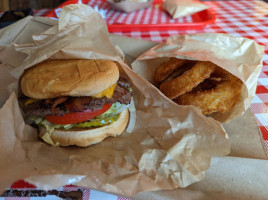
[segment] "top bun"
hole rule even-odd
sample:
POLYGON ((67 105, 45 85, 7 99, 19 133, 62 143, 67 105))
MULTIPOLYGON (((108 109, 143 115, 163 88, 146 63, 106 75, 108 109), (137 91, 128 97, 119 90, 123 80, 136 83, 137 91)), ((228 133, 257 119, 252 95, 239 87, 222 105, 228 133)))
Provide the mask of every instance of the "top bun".
POLYGON ((115 62, 107 60, 53 60, 49 61, 43 62, 29 69, 25 72, 21 78, 21 87, 23 94, 29 97, 36 99, 42 99, 53 98, 61 96, 91 96, 99 93, 116 83, 119 78, 119 71, 117 66, 115 62))

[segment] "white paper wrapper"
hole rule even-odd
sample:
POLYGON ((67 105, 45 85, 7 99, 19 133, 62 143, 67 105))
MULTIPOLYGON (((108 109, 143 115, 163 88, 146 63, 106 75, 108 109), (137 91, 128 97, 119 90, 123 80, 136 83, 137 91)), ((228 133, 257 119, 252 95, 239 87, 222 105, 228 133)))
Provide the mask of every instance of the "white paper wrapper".
POLYGON ((114 0, 107 0, 108 4, 110 5, 111 9, 115 9, 114 10, 128 13, 143 9, 152 6, 153 0, 127 0, 119 2, 114 2, 114 0))
POLYGON ((153 78, 156 68, 163 62, 167 60, 171 57, 175 57, 183 59, 206 61, 211 61, 236 76, 243 81, 244 85, 242 89, 241 97, 239 101, 232 110, 226 113, 215 113, 210 116, 221 122, 227 122, 241 115, 248 109, 255 94, 257 83, 257 79, 261 71, 262 65, 262 59, 264 52, 264 46, 259 45, 252 40, 246 38, 236 37, 230 35, 218 33, 200 33, 198 34, 180 35, 171 37, 165 42, 156 46, 139 56, 135 62, 132 65, 133 70, 153 84, 153 78))
POLYGON ((200 1, 194 0, 165 0, 164 3, 164 9, 170 14, 173 19, 183 17, 189 16, 198 12, 205 10, 209 8, 210 7, 205 4, 198 2, 200 1))
MULTIPOLYGON (((101 143, 85 148, 70 147, 64 148, 49 146, 37 138, 36 130, 24 123, 15 94, 13 93, 0 111, 0 119, 1 123, 0 130, 0 174, 1 178, 0 189, 3 190, 15 180, 24 178, 44 189, 72 183, 99 190, 131 196, 139 192, 184 187, 204 178, 204 172, 209 168, 211 157, 229 154, 230 148, 230 141, 220 123, 211 118, 204 117, 197 109, 178 106, 164 96, 153 86, 134 72, 123 62, 121 52, 111 44, 106 25, 99 14, 86 5, 70 5, 64 7, 59 20, 59 24, 38 35, 33 35, 33 44, 23 44, 17 45, 17 49, 30 55, 23 64, 12 70, 12 74, 18 78, 25 69, 47 59, 107 59, 119 62, 131 80, 133 85, 135 103, 137 111, 137 119, 134 131, 130 134, 125 132, 119 137, 106 139, 101 143)), ((20 25, 18 21, 18 30, 20 25)))

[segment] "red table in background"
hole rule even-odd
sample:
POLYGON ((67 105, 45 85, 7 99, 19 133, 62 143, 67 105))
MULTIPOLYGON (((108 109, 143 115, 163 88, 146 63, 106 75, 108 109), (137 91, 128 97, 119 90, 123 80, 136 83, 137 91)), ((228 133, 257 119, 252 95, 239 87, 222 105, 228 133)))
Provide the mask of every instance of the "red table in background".
MULTIPOLYGON (((258 43, 265 46, 265 54, 263 58, 263 68, 258 80, 258 84, 256 94, 251 105, 251 110, 255 116, 263 136, 263 142, 268 152, 268 68, 268 4, 259 0, 254 0, 250 1, 246 0, 235 0, 231 1, 205 1, 204 3, 210 6, 209 13, 202 13, 206 17, 204 14, 211 14, 212 18, 202 19, 185 18, 174 22, 178 26, 177 30, 167 30, 170 28, 155 28, 152 30, 148 30, 148 27, 139 27, 139 30, 132 29, 130 30, 123 26, 121 31, 117 29, 112 30, 114 34, 140 39, 158 42, 162 42, 172 35, 207 32, 214 33, 226 33, 236 36, 240 36, 252 39, 258 43), (183 27, 176 23, 187 23, 189 24, 183 27), (194 28, 193 24, 194 22, 198 22, 194 28), (214 23, 214 17, 216 18, 214 23)), ((128 198, 121 197, 84 188, 73 186, 67 186, 56 189, 58 191, 66 192, 75 191, 80 191, 84 199, 91 200, 96 199, 123 200, 127 200, 128 198)), ((36 190, 35 186, 29 185, 22 181, 18 181, 10 187, 14 189, 31 189, 36 190)), ((45 16, 51 14, 51 10, 47 9, 35 10, 35 16, 45 16)), ((131 14, 132 20, 138 17, 141 20, 156 16, 157 15, 136 14, 131 14)), ((163 16, 162 14, 158 14, 156 20, 163 16)), ((124 21, 124 23, 132 23, 134 22, 128 19, 130 21, 124 21)), ((92 0, 89 4, 96 3, 96 0, 92 0)), ((162 19, 162 23, 166 24, 168 22, 162 19)), ((109 17, 113 17, 118 14, 115 13, 109 17)), ((112 20, 110 18, 106 18, 107 22, 112 20)), ((23 199, 32 199, 23 197, 23 199)), ((5 199, 4 197, 0 198, 1 199, 5 199)))

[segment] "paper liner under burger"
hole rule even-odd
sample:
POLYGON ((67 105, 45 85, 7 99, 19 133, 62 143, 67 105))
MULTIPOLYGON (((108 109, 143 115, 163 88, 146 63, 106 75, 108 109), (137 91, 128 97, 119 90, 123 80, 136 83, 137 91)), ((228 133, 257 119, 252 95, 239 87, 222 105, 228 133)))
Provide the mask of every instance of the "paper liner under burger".
POLYGON ((264 46, 258 44, 252 40, 240 37, 235 37, 230 35, 218 33, 200 33, 198 34, 179 35, 168 38, 166 42, 157 45, 138 57, 132 64, 133 70, 153 84, 154 84, 153 78, 156 68, 162 63, 166 61, 171 57, 173 57, 190 60, 210 61, 223 68, 243 81, 243 85, 240 99, 236 105, 227 113, 216 113, 209 115, 220 122, 227 122, 241 115, 248 109, 255 94, 257 83, 257 79, 261 71, 262 65, 262 59, 264 52, 264 46))
MULTIPOLYGON (((136 126, 132 133, 124 132, 121 136, 114 138, 110 137, 100 143, 87 148, 69 147, 53 147, 38 139, 37 130, 25 124, 18 105, 16 95, 13 93, 0 111, 0 119, 1 123, 0 130, 0 175, 1 179, 0 186, 1 191, 7 188, 13 182, 19 179, 25 179, 41 188, 46 189, 71 184, 79 185, 94 189, 131 196, 140 192, 185 187, 204 178, 204 173, 209 168, 211 157, 229 154, 230 148, 230 141, 220 123, 211 118, 204 117, 196 109, 178 106, 167 98, 153 86, 134 72, 123 62, 121 53, 110 42, 106 25, 100 15, 87 5, 70 5, 63 8, 59 21, 59 25, 51 28, 40 35, 34 35, 32 44, 20 45, 16 48, 30 55, 21 66, 12 71, 14 76, 19 77, 24 69, 48 59, 106 59, 118 62, 129 77, 132 83, 137 114, 136 126)), ((21 26, 18 21, 17 27, 21 26)))
POLYGON ((173 19, 179 18, 181 17, 185 17, 196 13, 207 9, 210 7, 205 4, 198 2, 200 1, 192 0, 165 0, 164 3, 163 7, 170 15, 173 19))
POLYGON ((138 0, 127 0, 116 2, 113 0, 107 0, 108 4, 110 5, 111 9, 119 11, 128 13, 131 12, 143 9, 152 6, 153 0, 143 1, 139 2, 138 0))

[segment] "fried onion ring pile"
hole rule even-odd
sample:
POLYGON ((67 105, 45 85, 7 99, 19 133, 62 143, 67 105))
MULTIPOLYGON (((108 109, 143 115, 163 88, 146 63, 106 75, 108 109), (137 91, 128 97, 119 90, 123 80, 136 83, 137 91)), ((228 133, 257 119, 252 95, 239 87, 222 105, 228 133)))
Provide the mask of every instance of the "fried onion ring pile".
POLYGON ((193 105, 199 108, 204 115, 211 114, 217 112, 224 113, 230 111, 238 101, 240 98, 242 87, 242 81, 235 76, 211 62, 205 61, 193 61, 171 58, 170 60, 161 64, 157 69, 154 76, 154 80, 159 88, 164 94, 175 102, 181 105, 193 105))

